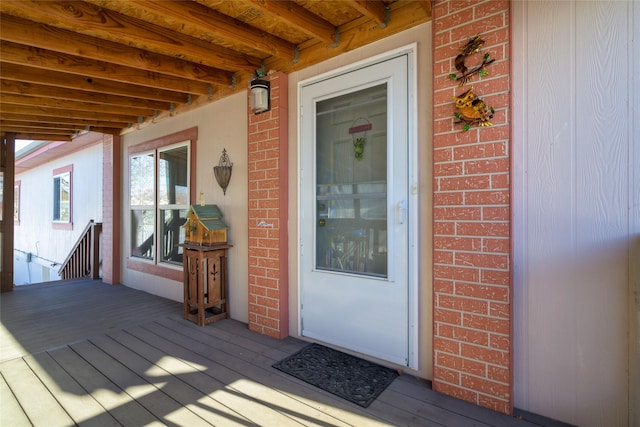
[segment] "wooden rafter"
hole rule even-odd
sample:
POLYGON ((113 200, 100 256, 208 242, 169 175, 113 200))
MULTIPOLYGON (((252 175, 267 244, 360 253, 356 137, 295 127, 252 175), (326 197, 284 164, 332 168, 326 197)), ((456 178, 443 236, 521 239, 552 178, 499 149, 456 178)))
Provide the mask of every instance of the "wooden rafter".
POLYGON ((67 100, 54 98, 45 98, 29 96, 0 92, 0 104, 6 104, 25 105, 64 109, 80 111, 90 111, 108 114, 117 114, 124 111, 137 117, 144 116, 153 116, 157 110, 137 107, 128 107, 124 110, 121 106, 117 106, 106 104, 100 104, 67 100))
POLYGON ((187 94, 155 88, 152 89, 131 84, 115 82, 108 80, 92 78, 85 78, 81 76, 50 70, 44 72, 38 69, 9 63, 0 62, 0 66, 2 70, 2 78, 10 80, 15 80, 60 87, 89 91, 97 91, 108 94, 126 96, 134 96, 143 99, 148 99, 160 101, 184 103, 188 100, 187 94))
POLYGON ((329 22, 310 12, 306 9, 293 2, 270 1, 256 0, 246 0, 245 3, 249 6, 259 10, 271 16, 282 23, 296 28, 312 37, 327 43, 335 43, 336 27, 329 22))
POLYGON ((169 54, 199 63, 228 70, 239 70, 252 71, 261 65, 261 59, 242 54, 236 51, 216 45, 134 18, 84 2, 33 1, 25 2, 12 2, 2 1, 0 5, 0 11, 25 17, 33 21, 46 24, 55 18, 54 26, 111 41, 120 42, 124 39, 129 40, 130 45, 162 54, 169 54))
POLYGON ((3 112, 2 115, 7 121, 15 121, 19 122, 21 121, 51 123, 74 125, 78 125, 83 128, 92 127, 96 127, 120 129, 131 125, 131 122, 117 122, 98 120, 91 120, 74 117, 61 117, 42 115, 28 115, 11 112, 3 112))
POLYGON ((125 2, 118 0, 87 0, 92 3, 122 13, 130 12, 134 7, 138 12, 137 17, 150 23, 162 23, 163 27, 178 29, 191 36, 207 40, 216 38, 225 45, 241 46, 245 49, 261 51, 262 56, 275 56, 289 60, 293 60, 295 47, 292 43, 263 31, 195 2, 176 2, 148 0, 129 0, 125 2))
POLYGON ((17 43, 90 59, 107 61, 111 63, 153 72, 194 80, 223 85, 232 85, 233 72, 215 68, 169 56, 156 53, 88 36, 42 24, 36 24, 27 20, 4 14, 0 14, 0 39, 17 43), (73 39, 73 43, 68 42, 73 39))
POLYGON ((127 67, 103 61, 98 61, 38 48, 27 46, 5 41, 0 41, 0 51, 2 51, 2 62, 23 65, 46 70, 54 70, 82 76, 86 78, 98 78, 117 82, 130 83, 153 88, 159 88, 177 92, 206 95, 212 91, 211 84, 194 80, 189 80, 163 74, 155 73, 131 67, 127 67))
POLYGON ((0 128, 17 127, 28 129, 28 132, 33 132, 37 133, 43 130, 50 130, 54 133, 61 132, 69 133, 78 130, 83 130, 83 128, 76 125, 71 125, 48 123, 43 124, 38 122, 18 121, 0 120, 0 128))
POLYGON ((22 115, 26 120, 29 116, 50 117, 50 122, 54 123, 58 120, 63 120, 58 123, 68 123, 68 119, 77 118, 89 120, 100 121, 116 124, 121 126, 125 126, 131 123, 135 123, 140 117, 130 114, 126 114, 126 110, 120 114, 95 112, 96 111, 85 111, 33 106, 27 105, 11 104, 7 103, 3 105, 3 109, 8 112, 22 115))
POLYGON ((76 90, 42 84, 37 84, 28 82, 0 79, 0 92, 7 94, 21 94, 39 98, 44 100, 51 98, 62 101, 66 100, 73 101, 84 102, 94 104, 115 106, 118 108, 142 108, 156 111, 170 109, 170 102, 147 100, 138 98, 86 91, 87 90, 76 90))
POLYGON ((45 133, 25 133, 19 132, 15 134, 17 140, 47 141, 55 141, 72 142, 74 134, 67 135, 63 135, 52 133, 49 134, 45 133))
POLYGON ((370 18, 376 22, 381 25, 387 25, 387 10, 386 6, 383 1, 371 0, 353 0, 350 4, 356 9, 364 15, 370 18))
POLYGON ((41 137, 59 135, 63 141, 88 130, 114 134, 126 132, 209 103, 234 93, 244 91, 257 70, 291 72, 303 69, 340 54, 428 21, 430 17, 431 0, 282 0, 278 1, 264 0, 0 0, 0 133, 41 137))

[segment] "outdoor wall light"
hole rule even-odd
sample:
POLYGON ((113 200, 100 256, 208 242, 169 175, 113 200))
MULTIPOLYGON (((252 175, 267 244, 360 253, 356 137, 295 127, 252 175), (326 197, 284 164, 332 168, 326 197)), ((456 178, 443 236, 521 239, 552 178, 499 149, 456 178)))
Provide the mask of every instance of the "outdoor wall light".
POLYGON ((232 172, 232 168, 233 164, 230 160, 224 148, 218 164, 218 165, 213 167, 215 177, 218 183, 223 190, 223 194, 226 195, 226 190, 230 180, 232 172))
POLYGON ((250 85, 251 91, 251 111, 255 114, 259 114, 270 110, 270 81, 258 79, 251 81, 250 85))

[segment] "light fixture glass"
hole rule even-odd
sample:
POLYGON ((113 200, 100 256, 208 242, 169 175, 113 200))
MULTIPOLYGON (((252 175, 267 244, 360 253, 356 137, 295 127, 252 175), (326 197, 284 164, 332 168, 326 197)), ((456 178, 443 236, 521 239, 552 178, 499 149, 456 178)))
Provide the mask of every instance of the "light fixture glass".
POLYGON ((257 79, 250 82, 251 91, 251 110, 254 114, 258 114, 270 110, 270 81, 257 79))
POLYGON ((232 172, 232 168, 233 164, 230 160, 225 149, 224 148, 218 165, 213 167, 215 177, 218 183, 223 190, 223 194, 226 195, 226 190, 229 183, 232 172))

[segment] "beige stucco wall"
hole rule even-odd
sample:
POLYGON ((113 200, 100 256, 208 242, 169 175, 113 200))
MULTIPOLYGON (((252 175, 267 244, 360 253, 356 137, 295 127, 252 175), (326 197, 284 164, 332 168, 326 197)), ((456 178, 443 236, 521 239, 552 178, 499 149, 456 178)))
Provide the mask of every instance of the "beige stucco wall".
POLYGON ((289 334, 297 337, 299 333, 299 315, 298 272, 298 245, 299 237, 297 231, 298 193, 299 186, 298 175, 299 154, 298 147, 298 118, 299 104, 298 83, 335 69, 367 59, 417 42, 417 85, 418 157, 419 217, 418 226, 420 231, 418 254, 419 281, 418 286, 419 307, 418 344, 418 370, 412 373, 425 378, 431 378, 432 364, 432 332, 431 299, 432 295, 431 256, 431 180, 432 148, 430 135, 432 135, 431 80, 431 24, 427 23, 413 28, 397 35, 289 75, 289 206, 289 266, 289 311, 290 315, 289 334))
MULTIPOLYGON (((248 290, 247 239, 248 232, 247 207, 248 186, 247 181, 247 130, 246 93, 240 93, 168 119, 123 136, 123 171, 122 192, 124 200, 122 211, 122 250, 123 258, 121 282, 128 286, 178 301, 183 299, 183 283, 128 269, 125 263, 129 253, 130 231, 129 207, 127 198, 129 185, 127 151, 129 146, 157 138, 193 127, 198 127, 197 159, 196 164, 196 193, 204 193, 205 203, 218 205, 229 228, 228 241, 234 246, 229 252, 229 287, 230 317, 247 323, 248 290), (234 165, 231 179, 225 196, 217 183, 213 173, 213 166, 217 165, 222 152, 225 148, 234 165)), ((191 202, 198 203, 199 199, 191 202)))

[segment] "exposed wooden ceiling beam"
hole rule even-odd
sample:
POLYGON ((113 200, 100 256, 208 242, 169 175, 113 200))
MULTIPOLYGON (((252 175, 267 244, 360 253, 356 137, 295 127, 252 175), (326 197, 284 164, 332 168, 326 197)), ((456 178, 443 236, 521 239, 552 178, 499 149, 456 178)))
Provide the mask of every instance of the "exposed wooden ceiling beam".
POLYGON ((332 43, 336 41, 336 28, 329 22, 312 13, 303 7, 293 2, 277 1, 251 0, 245 0, 244 3, 256 9, 268 14, 289 26, 294 27, 313 38, 316 38, 326 43, 332 43))
POLYGON ((4 126, 0 125, 0 132, 10 132, 26 134, 34 134, 57 135, 72 135, 76 132, 71 130, 65 129, 58 129, 60 130, 43 128, 23 127, 11 125, 9 126, 4 126))
POLYGON ((56 27, 115 42, 127 41, 133 46, 211 66, 232 71, 239 70, 252 71, 260 67, 262 60, 254 57, 161 27, 84 2, 42 1, 35 0, 27 2, 0 1, 0 11, 41 23, 48 24, 54 17, 56 27))
POLYGON ((431 0, 416 0, 419 4, 425 11, 430 18, 432 13, 431 8, 431 0))
MULTIPOLYGON (((75 117, 88 120, 101 121, 116 123, 124 126, 138 121, 139 117, 131 114, 126 114, 126 110, 120 114, 109 114, 92 111, 83 111, 25 105, 4 103, 0 105, 0 110, 4 113, 8 112, 14 114, 20 114, 26 117, 31 116, 60 118, 62 119, 73 118, 75 117)), ((68 123, 68 121, 64 120, 58 123, 68 123)), ((56 123, 53 119, 50 123, 56 123)))
POLYGON ((124 133, 244 90, 251 75, 260 68, 291 73, 428 21, 430 17, 430 0, 338 0, 326 1, 302 0, 197 0, 193 1, 113 0, 0 0, 0 132, 31 130, 30 134, 53 135, 68 131, 69 136, 88 129, 115 134, 124 133), (95 115, 86 118, 88 110, 95 115))
POLYGON ((129 126, 131 123, 110 122, 108 121, 79 119, 75 118, 44 116, 33 116, 8 112, 3 112, 2 117, 7 121, 17 121, 51 123, 59 124, 78 125, 84 127, 98 127, 118 129, 122 129, 129 126))
POLYGON ((199 80, 213 84, 230 86, 233 82, 233 72, 179 59, 171 56, 163 55, 105 40, 42 24, 35 24, 31 21, 5 14, 0 14, 0 39, 68 54, 96 60, 106 61, 116 64, 192 80, 199 80))
POLYGON ((71 74, 48 70, 44 71, 24 66, 2 62, 0 65, 2 68, 2 75, 3 79, 22 81, 53 86, 57 86, 72 89, 106 93, 116 95, 135 97, 160 101, 179 103, 186 103, 189 99, 186 94, 159 89, 145 87, 106 80, 102 79, 86 78, 71 74))
MULTIPOLYGON (((364 16, 340 26, 339 30, 341 39, 347 41, 338 45, 332 49, 332 57, 351 50, 355 46, 363 46, 388 36, 413 27, 419 23, 426 22, 430 16, 418 1, 393 2, 390 6, 391 19, 386 27, 372 26, 369 18, 364 16)), ((303 69, 311 65, 327 59, 327 49, 325 45, 317 40, 311 40, 300 45, 300 60, 294 63, 276 58, 269 58, 265 63, 267 69, 279 70, 288 73, 303 69)))
POLYGON ((59 124, 36 122, 0 120, 0 129, 25 129, 21 132, 32 133, 47 133, 56 134, 60 133, 71 134, 84 130, 85 128, 77 125, 59 124))
POLYGON ((157 23, 161 26, 209 41, 215 38, 219 39, 219 44, 241 46, 247 49, 261 51, 264 57, 272 55, 290 60, 294 59, 295 47, 292 43, 261 30, 195 2, 176 2, 149 0, 129 0, 125 2, 120 0, 85 0, 94 4, 125 14, 137 12, 136 18, 152 23, 157 23))
POLYGON ((71 142, 73 137, 69 135, 47 134, 31 133, 15 133, 15 139, 20 140, 48 141, 56 141, 71 142))
POLYGON ((98 104, 85 102, 81 102, 54 98, 48 98, 29 96, 0 92, 0 103, 37 106, 62 109, 84 111, 92 111, 109 114, 118 114, 125 111, 129 114, 137 116, 153 116, 157 110, 133 107, 129 107, 124 110, 121 106, 117 106, 106 104, 98 104))
POLYGON ((354 0, 349 2, 349 4, 361 13, 366 16, 373 20, 380 25, 386 25, 388 17, 387 13, 387 9, 383 1, 376 0, 354 0))
POLYGON ((0 50, 2 54, 2 61, 10 63, 35 67, 47 70, 55 70, 91 78, 99 78, 118 82, 135 84, 152 88, 156 87, 168 90, 199 95, 207 95, 213 91, 210 83, 184 79, 123 66, 52 51, 18 44, 6 41, 0 41, 0 50))
POLYGON ((96 105, 107 105, 114 106, 118 108, 139 108, 162 111, 170 108, 170 102, 166 102, 151 100, 145 100, 131 97, 91 92, 60 87, 2 79, 0 79, 0 92, 4 93, 28 95, 29 96, 45 98, 51 98, 62 101, 67 100, 90 103, 96 105))
POLYGON ((64 130, 68 131, 81 130, 82 127, 75 125, 56 124, 35 122, 17 121, 6 120, 0 119, 0 127, 9 127, 16 126, 30 128, 48 129, 57 130, 64 130))

